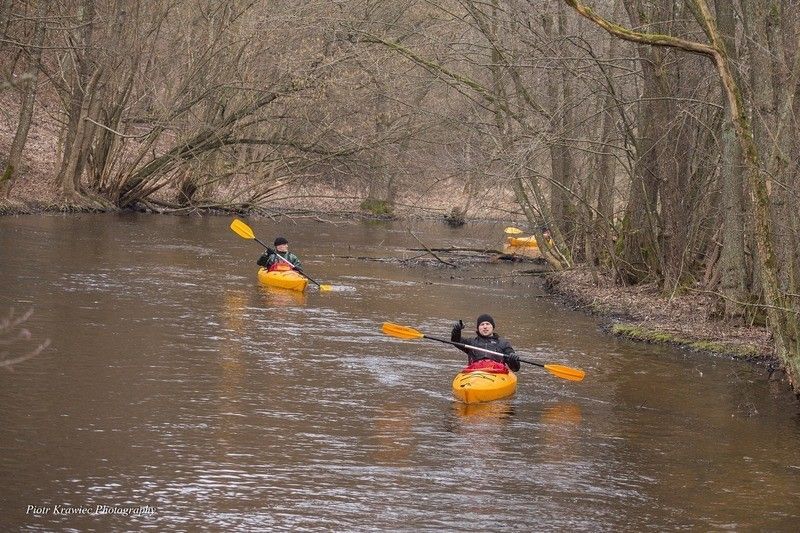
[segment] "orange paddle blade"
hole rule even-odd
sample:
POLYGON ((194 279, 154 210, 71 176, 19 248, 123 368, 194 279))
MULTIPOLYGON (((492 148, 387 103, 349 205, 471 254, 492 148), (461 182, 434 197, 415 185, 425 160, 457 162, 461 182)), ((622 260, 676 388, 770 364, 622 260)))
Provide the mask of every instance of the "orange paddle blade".
POLYGON ((545 364, 544 368, 553 375, 563 379, 574 381, 582 381, 585 376, 585 371, 570 367, 553 364, 545 364))
POLYGON ((503 232, 509 235, 515 235, 523 233, 523 230, 520 229, 515 227, 506 227, 503 232))
POLYGON ((424 334, 415 329, 408 327, 388 322, 384 322, 382 326, 383 333, 398 338, 407 340, 424 338, 424 334))

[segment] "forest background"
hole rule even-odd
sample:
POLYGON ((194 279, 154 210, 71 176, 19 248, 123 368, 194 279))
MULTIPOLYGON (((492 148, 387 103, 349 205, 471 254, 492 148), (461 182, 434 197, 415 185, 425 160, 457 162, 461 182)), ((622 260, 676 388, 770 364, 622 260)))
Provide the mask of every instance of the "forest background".
POLYGON ((545 260, 557 272, 580 267, 595 286, 612 279, 614 287, 651 287, 669 299, 701 294, 710 304, 705 314, 730 327, 764 326, 770 335, 771 349, 796 388, 800 382, 800 271, 798 185, 800 58, 800 0, 595 0, 591 6, 576 0, 313 0, 0 0, 0 211, 10 213, 36 209, 67 211, 135 209, 177 213, 209 209, 240 213, 272 208, 367 212, 384 216, 436 214, 455 224, 474 218, 520 219, 541 244, 547 227, 554 240, 541 248, 545 260))

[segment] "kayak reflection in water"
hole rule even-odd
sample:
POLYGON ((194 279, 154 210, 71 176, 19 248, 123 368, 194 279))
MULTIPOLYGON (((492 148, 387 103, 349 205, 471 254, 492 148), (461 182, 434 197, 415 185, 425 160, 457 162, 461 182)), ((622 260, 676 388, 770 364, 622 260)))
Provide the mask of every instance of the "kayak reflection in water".
POLYGON ((461 334, 464 324, 460 319, 454 324, 451 335, 451 341, 456 342, 483 349, 502 353, 502 356, 471 349, 458 347, 468 355, 468 361, 470 365, 481 360, 489 360, 505 364, 510 370, 517 372, 520 368, 520 361, 509 341, 494 332, 495 326, 494 318, 487 314, 481 314, 477 319, 477 325, 476 330, 477 336, 471 339, 463 339, 461 334))
POLYGON ((301 261, 297 256, 289 251, 288 240, 284 237, 277 237, 274 242, 275 249, 268 247, 262 255, 257 259, 257 264, 265 268, 269 271, 301 269, 301 261))

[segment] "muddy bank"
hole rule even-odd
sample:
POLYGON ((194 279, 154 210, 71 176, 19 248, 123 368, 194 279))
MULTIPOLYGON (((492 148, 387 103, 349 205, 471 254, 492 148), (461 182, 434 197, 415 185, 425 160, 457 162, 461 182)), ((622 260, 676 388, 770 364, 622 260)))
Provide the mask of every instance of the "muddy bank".
POLYGON ((714 318, 714 295, 699 291, 672 297, 663 296, 656 286, 650 285, 620 287, 608 277, 596 272, 598 284, 589 269, 579 268, 565 272, 547 274, 545 284, 547 290, 561 298, 566 305, 591 313, 601 319, 601 327, 610 333, 641 342, 668 344, 691 350, 721 356, 745 359, 763 366, 774 379, 783 378, 783 372, 776 372, 781 366, 775 355, 770 332, 766 328, 757 326, 739 326, 726 323, 714 318))

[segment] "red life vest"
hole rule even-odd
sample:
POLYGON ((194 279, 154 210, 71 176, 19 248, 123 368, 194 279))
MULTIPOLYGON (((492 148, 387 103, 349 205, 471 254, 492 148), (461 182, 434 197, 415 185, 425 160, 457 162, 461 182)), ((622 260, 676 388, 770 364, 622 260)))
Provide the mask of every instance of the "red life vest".
POLYGON ((268 272, 277 271, 289 271, 294 269, 285 262, 279 259, 276 263, 274 263, 268 267, 268 272))
POLYGON ((477 361, 476 361, 463 368, 461 372, 466 373, 477 371, 502 374, 508 374, 510 369, 503 363, 489 359, 482 359, 477 361))

